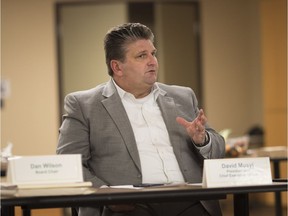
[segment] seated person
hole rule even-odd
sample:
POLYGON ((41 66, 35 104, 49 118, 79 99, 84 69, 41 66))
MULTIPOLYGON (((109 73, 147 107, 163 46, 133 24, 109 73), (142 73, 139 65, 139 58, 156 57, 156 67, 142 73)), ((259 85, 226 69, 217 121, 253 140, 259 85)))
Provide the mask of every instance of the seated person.
MULTIPOLYGON (((196 97, 192 89, 179 86, 172 86, 157 82, 158 66, 155 47, 153 42, 154 36, 149 28, 139 23, 127 23, 113 28, 107 34, 104 41, 107 68, 111 79, 107 82, 99 85, 92 89, 69 94, 65 99, 65 107, 66 113, 63 117, 63 122, 60 130, 59 141, 57 149, 58 154, 82 154, 84 180, 92 182, 94 187, 100 187, 106 185, 126 185, 146 183, 200 183, 202 179, 202 170, 204 158, 222 158, 225 154, 225 143, 223 138, 207 124, 207 119, 202 109, 199 110, 196 97)), ((119 205, 106 206, 101 213, 97 207, 80 207, 77 213, 81 216, 114 215, 146 216, 151 215, 175 216, 184 216, 189 215, 218 216, 222 214, 218 201, 201 201, 187 200, 186 202, 119 205)))

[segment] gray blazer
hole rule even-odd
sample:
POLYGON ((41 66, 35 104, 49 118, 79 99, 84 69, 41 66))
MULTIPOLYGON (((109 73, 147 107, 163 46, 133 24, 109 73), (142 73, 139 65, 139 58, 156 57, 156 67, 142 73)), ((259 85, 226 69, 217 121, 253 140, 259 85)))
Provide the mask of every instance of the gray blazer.
MULTIPOLYGON (((82 154, 84 180, 92 182, 93 186, 98 187, 105 185, 114 185, 137 184, 142 183, 141 165, 136 143, 132 128, 125 110, 117 91, 111 79, 109 82, 100 85, 90 90, 75 92, 66 96, 65 101, 65 109, 66 113, 63 117, 63 122, 60 128, 59 142, 57 149, 57 154, 82 154)), ((185 87, 166 85, 158 82, 160 88, 164 94, 159 94, 157 101, 163 116, 176 157, 183 175, 186 182, 193 183, 198 183, 202 181, 203 156, 199 152, 199 151, 193 144, 185 129, 176 122, 176 117, 180 116, 191 122, 197 116, 198 110, 196 97, 192 89, 185 87)), ((208 158, 219 158, 224 157, 225 151, 225 146, 224 139, 211 128, 207 124, 206 129, 209 133, 212 141, 212 147, 208 158)), ((206 201, 202 203, 212 215, 219 215, 220 210, 218 204, 215 208, 215 202, 206 201)))

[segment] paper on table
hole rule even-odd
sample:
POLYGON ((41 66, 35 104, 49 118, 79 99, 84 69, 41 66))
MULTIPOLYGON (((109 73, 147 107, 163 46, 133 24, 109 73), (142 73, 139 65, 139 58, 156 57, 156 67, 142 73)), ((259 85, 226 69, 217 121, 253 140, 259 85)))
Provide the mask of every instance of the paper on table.
POLYGON ((70 188, 77 187, 91 187, 92 185, 92 183, 90 182, 77 182, 73 183, 66 183, 48 184, 21 184, 17 185, 19 189, 25 189, 48 188, 65 188, 72 187, 70 188))
POLYGON ((65 195, 72 194, 82 194, 93 193, 92 183, 90 182, 81 182, 61 184, 41 184, 19 185, 8 183, 7 182, 3 183, 1 181, 1 196, 22 196, 29 195, 27 196, 35 195, 39 196, 50 195, 57 195, 61 194, 65 195))
POLYGON ((12 190, 17 189, 17 185, 15 184, 13 184, 5 182, 0 182, 0 189, 3 190, 12 190))
POLYGON ((1 190, 5 190, 22 189, 30 189, 47 188, 57 188, 80 187, 91 187, 93 183, 89 182, 84 182, 66 183, 48 184, 14 184, 7 182, 1 182, 1 185, 0 183, 1 190))

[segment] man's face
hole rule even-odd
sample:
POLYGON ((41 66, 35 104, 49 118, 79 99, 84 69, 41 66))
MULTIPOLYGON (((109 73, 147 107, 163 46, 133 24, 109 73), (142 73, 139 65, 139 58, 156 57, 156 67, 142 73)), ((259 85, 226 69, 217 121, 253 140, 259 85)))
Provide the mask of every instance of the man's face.
POLYGON ((134 93, 141 94, 141 91, 145 91, 149 90, 150 92, 151 86, 155 83, 157 79, 158 67, 158 62, 156 56, 156 50, 153 44, 150 40, 138 40, 138 41, 130 43, 126 48, 125 62, 119 62, 119 66, 121 73, 118 74, 120 79, 120 86, 125 90, 135 95, 134 93))

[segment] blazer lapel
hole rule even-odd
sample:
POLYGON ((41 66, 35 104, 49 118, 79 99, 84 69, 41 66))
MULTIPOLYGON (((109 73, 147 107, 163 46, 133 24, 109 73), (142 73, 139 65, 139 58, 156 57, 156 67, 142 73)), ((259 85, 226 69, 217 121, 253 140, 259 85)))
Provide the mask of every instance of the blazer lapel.
POLYGON ((112 81, 110 81, 107 85, 103 92, 103 96, 107 97, 106 99, 102 100, 102 103, 111 117, 115 123, 123 139, 129 153, 136 166, 139 170, 141 172, 140 158, 139 155, 134 135, 133 130, 131 125, 124 107, 112 81))
POLYGON ((173 146, 174 152, 178 160, 179 161, 180 161, 181 155, 181 140, 179 136, 176 135, 179 134, 179 127, 177 122, 176 121, 177 114, 176 111, 176 105, 173 98, 163 95, 159 94, 157 101, 162 113, 163 118, 166 125, 172 146, 173 146))

